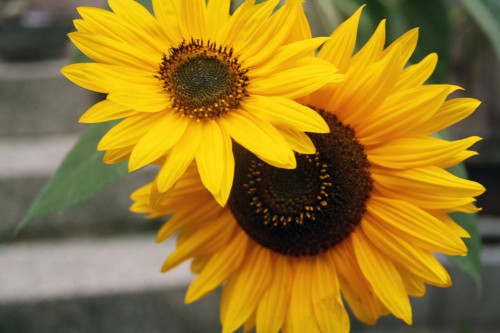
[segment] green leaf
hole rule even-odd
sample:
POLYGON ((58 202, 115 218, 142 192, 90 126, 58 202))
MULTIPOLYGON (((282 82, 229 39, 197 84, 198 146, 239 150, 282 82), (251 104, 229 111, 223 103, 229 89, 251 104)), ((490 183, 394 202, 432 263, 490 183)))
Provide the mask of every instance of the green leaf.
POLYGON ((495 52, 498 59, 500 59, 500 3, 496 0, 461 0, 461 3, 483 32, 488 38, 495 52))
POLYGON ((319 0, 315 1, 308 1, 303 4, 307 15, 313 36, 329 36, 336 27, 340 25, 344 17, 347 17, 351 14, 357 9, 355 5, 354 6, 352 13, 344 13, 339 10, 337 1, 334 2, 329 0, 319 0))
MULTIPOLYGON (((477 214, 469 214, 456 212, 449 215, 458 223, 458 224, 468 231, 471 237, 463 240, 468 248, 468 255, 463 257, 457 256, 450 256, 448 257, 450 261, 457 265, 457 267, 469 276, 475 282, 478 292, 480 292, 482 288, 481 277, 481 240, 478 228, 478 221, 477 214)), ((462 163, 449 168, 448 171, 461 178, 468 178, 464 164, 462 163)))
POLYGON ((63 211, 79 203, 86 201, 119 177, 127 172, 127 165, 125 161, 114 165, 107 165, 102 162, 104 153, 96 150, 97 143, 100 139, 115 123, 105 123, 92 126, 87 132, 83 134, 73 148, 66 156, 62 163, 36 198, 21 221, 19 223, 15 232, 16 234, 32 220, 58 212, 63 211))
POLYGON ((331 5, 333 2, 345 19, 352 14, 358 6, 366 4, 362 18, 360 22, 358 41, 358 46, 363 45, 371 35, 381 20, 387 19, 387 42, 390 43, 407 31, 414 28, 419 27, 419 43, 410 61, 414 62, 418 62, 430 53, 435 52, 439 55, 440 59, 432 80, 443 81, 446 77, 449 67, 449 60, 448 60, 451 29, 451 21, 449 17, 447 8, 443 0, 423 1, 395 0, 329 0, 331 5))
MULTIPOLYGON (((449 11, 444 2, 441 0, 435 1, 401 1, 401 15, 405 17, 408 30, 419 26, 419 43, 411 60, 418 61, 422 59, 430 53, 435 52, 439 55, 439 61, 432 78, 434 81, 441 82, 446 79, 449 69, 449 61, 451 34, 451 20, 449 16, 449 11)), ((403 31, 394 31, 399 35, 403 31)))
POLYGON ((451 216, 457 223, 469 232, 471 238, 463 239, 468 249, 468 255, 463 257, 457 256, 449 256, 448 259, 456 265, 461 270, 469 276, 474 282, 479 294, 482 290, 481 273, 481 239, 478 230, 478 221, 477 214, 456 213, 452 213, 451 216))
POLYGON ((92 60, 85 55, 80 51, 78 51, 73 58, 72 63, 81 63, 92 62, 92 60))

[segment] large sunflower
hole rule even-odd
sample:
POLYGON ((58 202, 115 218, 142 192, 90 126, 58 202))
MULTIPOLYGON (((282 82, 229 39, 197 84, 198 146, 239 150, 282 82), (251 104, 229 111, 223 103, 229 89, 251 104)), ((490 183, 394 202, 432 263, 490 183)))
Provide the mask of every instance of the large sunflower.
POLYGON ((84 7, 78 9, 83 19, 74 20, 77 31, 69 35, 74 44, 94 62, 69 65, 62 70, 63 74, 73 82, 85 88, 107 94, 107 98, 89 109, 81 118, 80 122, 93 123, 125 118, 103 137, 98 146, 98 150, 106 150, 104 162, 113 163, 129 158, 129 170, 132 171, 151 163, 163 164, 155 180, 159 192, 167 191, 177 180, 192 161, 196 161, 203 183, 220 204, 224 205, 230 192, 234 173, 232 139, 275 167, 296 168, 294 151, 313 153, 315 149, 303 131, 322 133, 330 131, 323 119, 311 109, 292 100, 308 94, 326 84, 339 81, 342 77, 333 65, 315 57, 313 51, 324 42, 327 38, 306 38, 299 41, 291 38, 307 23, 299 0, 289 1, 275 12, 279 0, 272 0, 255 5, 253 0, 246 0, 233 14, 229 15, 230 0, 153 0, 154 16, 134 0, 110 0, 109 4, 113 12, 101 9, 84 7))
POLYGON ((220 316, 224 332, 233 332, 243 325, 247 330, 255 326, 258 333, 283 331, 288 333, 347 332, 350 325, 344 302, 348 304, 355 316, 364 323, 374 324, 380 316, 391 313, 410 325, 412 318, 409 296, 425 295, 426 284, 442 287, 451 286, 451 278, 432 253, 439 252, 449 255, 464 255, 468 252, 461 238, 470 236, 447 215, 455 211, 472 213, 477 211, 474 198, 485 190, 480 184, 454 176, 445 169, 475 154, 467 149, 480 138, 474 137, 456 141, 443 140, 429 135, 467 117, 480 104, 477 100, 466 98, 447 99, 449 94, 457 88, 449 85, 423 85, 436 66, 436 55, 432 54, 415 65, 405 66, 416 45, 418 30, 409 31, 385 49, 385 29, 383 21, 367 43, 353 55, 361 9, 335 31, 318 56, 340 68, 348 77, 341 85, 326 87, 301 100, 322 115, 330 127, 331 134, 311 134, 310 138, 318 150, 315 154, 297 154, 297 168, 293 170, 278 169, 262 162, 255 155, 238 145, 234 145, 236 168, 234 183, 227 207, 220 207, 205 189, 193 166, 168 194, 158 194, 151 183, 133 193, 133 211, 154 217, 175 214, 159 231, 157 240, 161 242, 177 233, 177 248, 167 259, 162 270, 167 271, 192 257, 192 271, 198 275, 187 291, 186 302, 193 302, 223 285, 220 316))

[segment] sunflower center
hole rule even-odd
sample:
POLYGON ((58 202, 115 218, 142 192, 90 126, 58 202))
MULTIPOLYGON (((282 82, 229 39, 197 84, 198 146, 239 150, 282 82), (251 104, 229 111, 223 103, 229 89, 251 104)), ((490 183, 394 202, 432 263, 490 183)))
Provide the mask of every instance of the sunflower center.
POLYGON ((331 134, 309 134, 317 149, 317 153, 313 155, 297 154, 297 169, 289 170, 272 167, 241 147, 235 145, 236 170, 233 188, 228 205, 242 229, 255 241, 266 248, 285 255, 294 256, 311 256, 327 251, 344 240, 361 222, 372 188, 372 180, 368 171, 369 165, 363 147, 357 140, 353 129, 341 123, 335 115, 319 110, 321 114, 330 126, 331 134))
POLYGON ((163 88, 169 93, 172 103, 172 107, 183 115, 198 119, 219 117, 233 109, 237 109, 242 101, 247 95, 246 88, 248 84, 247 69, 243 69, 234 55, 232 49, 217 47, 215 43, 193 40, 189 43, 183 42, 176 48, 171 48, 168 55, 164 54, 157 77, 163 82, 163 88))

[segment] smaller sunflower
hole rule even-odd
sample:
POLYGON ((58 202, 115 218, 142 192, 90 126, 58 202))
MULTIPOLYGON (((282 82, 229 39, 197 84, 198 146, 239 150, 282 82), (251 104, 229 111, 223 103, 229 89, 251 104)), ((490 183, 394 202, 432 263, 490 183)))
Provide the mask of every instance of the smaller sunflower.
POLYGON ((323 119, 311 109, 294 101, 327 84, 341 81, 343 77, 332 64, 313 56, 315 51, 327 38, 307 38, 295 41, 297 27, 307 25, 300 1, 292 0, 276 10, 279 0, 271 0, 258 4, 250 0, 244 2, 233 14, 229 14, 230 0, 153 0, 154 16, 134 0, 109 0, 112 11, 83 7, 78 8, 82 18, 74 21, 77 31, 69 35, 74 44, 95 63, 71 64, 61 71, 68 79, 85 88, 107 94, 107 98, 89 109, 81 118, 81 122, 92 123, 123 119, 104 136, 97 149, 106 151, 104 161, 111 164, 129 158, 129 170, 133 171, 152 163, 162 164, 155 181, 158 192, 165 192, 176 182, 193 160, 195 160, 203 183, 221 205, 225 204, 231 189, 234 171, 232 140, 236 141, 268 163, 280 168, 296 168, 294 150, 314 154, 315 148, 303 131, 325 133, 330 130, 323 119))
POLYGON ((205 189, 195 167, 191 167, 169 193, 158 193, 154 185, 148 184, 134 193, 132 211, 156 217, 175 214, 159 231, 157 239, 160 243, 178 232, 177 248, 165 261, 162 270, 166 272, 185 260, 192 259, 191 268, 197 276, 187 291, 186 302, 193 302, 223 285, 220 315, 224 333, 233 332, 243 325, 246 331, 255 326, 258 333, 310 333, 348 333, 350 325, 344 302, 348 304, 355 316, 364 323, 373 324, 382 316, 391 313, 408 324, 413 323, 409 296, 423 296, 426 291, 426 284, 442 287, 451 286, 451 278, 433 253, 466 256, 467 250, 462 238, 470 236, 448 216, 450 212, 477 212, 474 197, 484 192, 484 187, 475 182, 454 176, 445 169, 477 154, 467 149, 480 139, 476 136, 452 142, 435 138, 430 135, 466 117, 480 104, 477 100, 465 98, 446 99, 457 88, 449 85, 424 85, 437 63, 433 53, 416 65, 405 66, 417 43, 418 30, 412 30, 385 48, 385 27, 383 21, 370 39, 357 53, 353 54, 361 9, 334 31, 317 56, 341 69, 347 78, 342 84, 324 87, 300 100, 312 107, 324 118, 331 130, 328 134, 309 134, 317 150, 315 154, 296 154, 297 168, 292 170, 276 168, 265 163, 254 154, 238 144, 233 145, 236 168, 233 187, 226 208, 220 207, 205 189))

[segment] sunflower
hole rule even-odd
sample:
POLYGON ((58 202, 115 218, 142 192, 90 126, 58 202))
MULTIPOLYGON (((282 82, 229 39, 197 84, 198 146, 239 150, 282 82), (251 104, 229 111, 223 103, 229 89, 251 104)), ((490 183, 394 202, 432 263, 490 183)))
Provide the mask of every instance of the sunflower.
POLYGON ((68 79, 85 88, 107 94, 107 98, 90 108, 79 120, 85 124, 121 119, 100 141, 97 149, 106 151, 104 161, 110 164, 127 159, 130 172, 152 163, 162 164, 155 182, 160 193, 166 191, 176 182, 192 161, 196 161, 203 183, 220 204, 224 205, 230 192, 234 171, 234 160, 232 152, 232 139, 272 165, 283 168, 296 168, 294 150, 311 153, 316 150, 303 131, 322 133, 330 131, 325 121, 313 110, 292 100, 306 95, 326 84, 340 81, 343 77, 332 64, 313 56, 315 51, 327 38, 312 38, 292 39, 299 27, 307 24, 300 1, 289 1, 277 11, 278 0, 272 0, 256 5, 250 0, 245 1, 233 14, 229 14, 230 0, 168 0, 153 0, 154 16, 134 0, 110 0, 109 5, 113 11, 84 7, 77 8, 82 18, 74 21, 77 31, 68 35, 74 44, 96 63, 80 63, 67 66, 61 71, 68 79))
POLYGON ((205 188, 193 165, 169 193, 159 193, 151 183, 134 192, 132 211, 155 217, 175 214, 158 232, 159 243, 177 233, 177 248, 165 261, 162 270, 166 271, 191 258, 191 269, 197 276, 187 291, 186 302, 193 302, 223 285, 220 317, 224 332, 233 332, 242 326, 247 331, 255 327, 257 333, 349 332, 350 323, 346 308, 347 304, 358 319, 367 324, 375 324, 380 317, 391 313, 408 324, 413 323, 409 296, 424 296, 427 284, 447 288, 452 282, 446 270, 434 256, 434 252, 462 256, 468 252, 462 239, 470 235, 450 218, 450 212, 476 213, 475 197, 485 191, 481 184, 454 176, 445 169, 477 154, 467 149, 479 140, 478 136, 450 142, 430 135, 466 117, 476 109, 480 102, 469 98, 447 98, 458 87, 424 84, 435 68, 437 57, 433 53, 414 65, 405 66, 417 43, 418 30, 411 30, 385 48, 385 21, 382 21, 366 44, 355 54, 354 50, 361 9, 334 31, 317 56, 335 65, 347 78, 342 83, 325 87, 301 99, 325 119, 331 130, 329 134, 309 134, 317 150, 314 154, 296 154, 297 168, 292 170, 276 168, 263 162, 254 154, 238 144, 233 145, 236 168, 233 186, 227 207, 220 207, 205 188))

